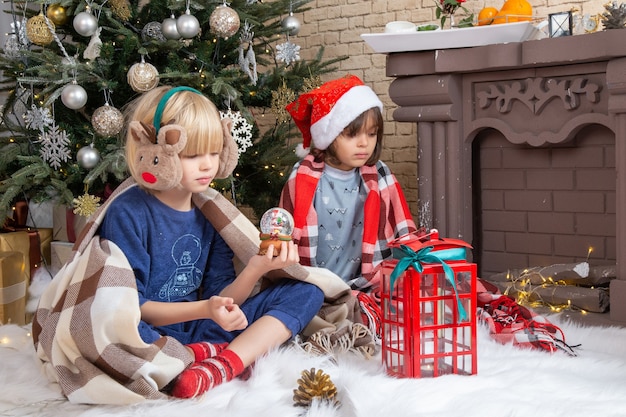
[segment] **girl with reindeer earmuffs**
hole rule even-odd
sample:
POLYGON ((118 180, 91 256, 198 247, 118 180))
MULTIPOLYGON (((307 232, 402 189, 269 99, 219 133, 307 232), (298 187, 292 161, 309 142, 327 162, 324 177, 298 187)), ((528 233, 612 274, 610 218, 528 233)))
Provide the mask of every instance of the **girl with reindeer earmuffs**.
POLYGON ((127 135, 126 156, 131 175, 139 185, 123 193, 110 204, 100 228, 100 237, 112 241, 124 252, 135 274, 141 313, 139 332, 145 343, 152 343, 163 335, 172 336, 187 347, 194 360, 169 386, 171 395, 181 398, 194 397, 241 374, 260 356, 298 334, 317 313, 323 302, 323 293, 318 287, 302 281, 283 279, 251 297, 257 282, 270 271, 299 263, 298 249, 292 242, 284 243, 278 256, 273 256, 273 247, 264 255, 253 256, 237 276, 233 264, 233 253, 214 227, 192 202, 192 194, 205 192, 213 179, 227 177, 236 164, 237 149, 214 104, 199 92, 188 87, 159 87, 142 95, 133 106, 127 135))

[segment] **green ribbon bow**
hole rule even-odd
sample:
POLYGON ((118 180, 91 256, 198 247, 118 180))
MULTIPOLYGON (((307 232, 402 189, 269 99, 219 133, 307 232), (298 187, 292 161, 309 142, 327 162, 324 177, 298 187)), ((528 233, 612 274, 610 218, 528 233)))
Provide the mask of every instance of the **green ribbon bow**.
POLYGON ((394 258, 399 260, 390 277, 390 292, 392 292, 397 278, 411 266, 420 274, 424 271, 423 263, 438 263, 442 265, 446 278, 450 283, 454 290, 461 322, 467 320, 468 316, 459 298, 455 280, 454 270, 445 262, 452 260, 466 260, 466 252, 465 248, 456 248, 433 251, 433 246, 424 247, 417 252, 405 245, 401 245, 400 248, 393 248, 393 254, 394 258))

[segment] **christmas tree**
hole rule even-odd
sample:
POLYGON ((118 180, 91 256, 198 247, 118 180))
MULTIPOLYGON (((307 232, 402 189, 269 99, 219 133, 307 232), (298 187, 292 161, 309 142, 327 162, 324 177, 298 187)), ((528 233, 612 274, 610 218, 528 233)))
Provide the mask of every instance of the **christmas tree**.
POLYGON ((240 163, 230 180, 215 183, 214 187, 232 196, 236 203, 251 206, 257 216, 277 203, 280 191, 295 158, 290 139, 296 133, 283 107, 298 94, 321 84, 320 75, 334 70, 333 65, 346 57, 325 60, 321 49, 315 60, 301 62, 296 37, 301 24, 293 14, 304 11, 309 0, 279 0, 268 2, 257 0, 234 0, 228 3, 163 0, 135 3, 129 0, 28 2, 13 0, 10 5, 12 21, 10 34, 0 54, 0 69, 4 73, 0 88, 8 94, 2 110, 0 165, 0 215, 10 218, 12 205, 18 200, 43 201, 53 199, 59 204, 78 206, 79 214, 87 215, 94 204, 127 177, 123 150, 124 126, 123 113, 125 105, 142 93, 162 84, 192 86, 210 97, 224 115, 233 119, 233 136, 239 145, 240 163), (271 114, 277 120, 259 127, 257 122, 265 114, 271 114))

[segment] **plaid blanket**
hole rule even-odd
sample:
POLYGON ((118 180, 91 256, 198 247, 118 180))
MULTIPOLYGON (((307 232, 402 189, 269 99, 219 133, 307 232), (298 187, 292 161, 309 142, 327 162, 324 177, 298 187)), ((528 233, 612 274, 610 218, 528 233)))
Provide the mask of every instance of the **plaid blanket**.
MULTIPOLYGON (((119 186, 104 204, 91 216, 74 246, 70 261, 59 271, 42 295, 34 316, 32 328, 36 352, 48 377, 58 382, 63 392, 71 402, 99 404, 129 404, 151 399, 166 398, 161 390, 193 361, 182 344, 170 337, 163 337, 151 344, 144 343, 136 330, 141 317, 134 275, 126 257, 116 245, 99 237, 96 233, 111 201, 136 184, 130 179, 119 186)), ((337 276, 324 269, 295 265, 272 273, 267 279, 286 277, 306 281, 318 286, 325 292, 326 302, 319 314, 303 332, 305 339, 326 340, 325 346, 331 350, 337 347, 362 353, 374 351, 374 343, 370 332, 346 331, 363 327, 360 316, 354 308, 355 301, 348 286, 337 276), (358 333, 358 337, 345 337, 350 333, 358 333)), ((235 207, 218 192, 211 189, 206 193, 193 196, 194 203, 214 226, 233 250, 238 262, 245 264, 258 253, 259 233, 255 226, 235 207)))
POLYGON ((571 356, 577 356, 572 347, 565 342, 565 336, 562 330, 551 322, 545 317, 519 304, 512 298, 499 292, 496 286, 479 279, 477 283, 478 294, 477 295, 478 303, 477 316, 479 320, 487 325, 493 339, 503 344, 509 344, 534 349, 545 350, 551 352, 562 351, 571 356))

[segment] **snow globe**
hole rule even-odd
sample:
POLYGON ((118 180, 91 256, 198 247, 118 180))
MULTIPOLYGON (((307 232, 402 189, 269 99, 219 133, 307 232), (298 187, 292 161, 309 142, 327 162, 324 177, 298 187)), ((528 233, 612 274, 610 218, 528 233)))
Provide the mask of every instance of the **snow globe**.
POLYGON ((292 240, 291 236, 294 225, 294 220, 291 214, 283 208, 275 207, 266 211, 261 218, 260 223, 261 232, 260 239, 261 240, 259 254, 265 255, 270 246, 274 247, 273 256, 279 256, 282 242, 288 242, 292 240))

